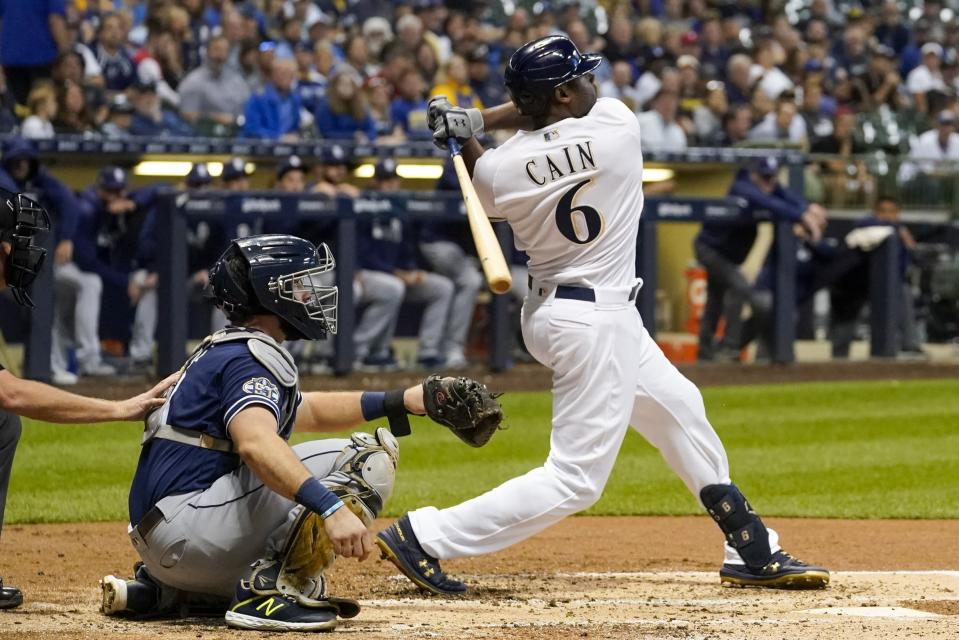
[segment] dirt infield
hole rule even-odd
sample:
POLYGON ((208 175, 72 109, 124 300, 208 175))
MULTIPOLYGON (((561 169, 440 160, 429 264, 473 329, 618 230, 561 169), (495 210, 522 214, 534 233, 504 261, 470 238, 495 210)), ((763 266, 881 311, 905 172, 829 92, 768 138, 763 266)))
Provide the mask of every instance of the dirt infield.
MULTIPOLYGON (((447 569, 475 585, 469 598, 455 599, 423 597, 385 561, 339 561, 329 576, 333 593, 358 597, 365 607, 358 618, 342 623, 336 633, 365 638, 525 638, 559 640, 570 638, 869 638, 959 638, 959 547, 946 541, 959 539, 959 521, 857 521, 773 518, 769 520, 795 555, 824 564, 834 571, 832 586, 821 592, 783 592, 719 588, 717 573, 720 550, 714 525, 706 518, 575 517, 512 549, 486 557, 447 563, 447 569)), ((219 619, 195 619, 142 623, 106 618, 98 614, 97 578, 106 573, 128 574, 135 557, 122 523, 10 526, 4 533, 0 564, 9 582, 23 587, 28 600, 21 609, 0 613, 0 638, 51 640, 109 637, 179 640, 251 636, 228 630, 219 619)))

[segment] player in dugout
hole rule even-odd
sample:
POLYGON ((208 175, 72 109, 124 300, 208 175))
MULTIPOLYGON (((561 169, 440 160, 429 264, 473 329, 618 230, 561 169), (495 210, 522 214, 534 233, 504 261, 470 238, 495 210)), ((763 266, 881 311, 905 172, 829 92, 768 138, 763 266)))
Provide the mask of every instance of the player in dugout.
MULTIPOLYGON (((176 376, 170 376, 145 393, 122 401, 114 401, 83 397, 41 383, 17 378, 0 363, 0 530, 2 526, 8 486, 14 456, 21 432, 20 416, 43 421, 65 423, 81 423, 141 420, 148 411, 163 405, 160 397, 174 381, 176 376)), ((47 251, 35 243, 36 235, 50 230, 49 215, 40 205, 21 194, 0 189, 0 290, 10 289, 17 303, 30 308, 34 305, 26 290, 42 270, 47 251)), ((5 586, 0 578, 0 609, 15 608, 23 602, 23 595, 17 587, 5 586)))

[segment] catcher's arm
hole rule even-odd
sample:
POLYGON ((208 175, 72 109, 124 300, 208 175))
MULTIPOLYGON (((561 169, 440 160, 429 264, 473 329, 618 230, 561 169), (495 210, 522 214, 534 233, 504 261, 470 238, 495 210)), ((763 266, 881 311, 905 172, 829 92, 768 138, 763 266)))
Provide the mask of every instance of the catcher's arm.
MULTIPOLYGON (((307 392, 302 394, 303 400, 297 412, 295 427, 298 431, 321 432, 330 432, 351 429, 367 421, 388 415, 384 412, 377 412, 377 406, 387 394, 380 392, 307 392)), ((398 394, 398 398, 406 412, 422 415, 426 413, 422 385, 416 385, 406 389, 388 393, 398 394)))

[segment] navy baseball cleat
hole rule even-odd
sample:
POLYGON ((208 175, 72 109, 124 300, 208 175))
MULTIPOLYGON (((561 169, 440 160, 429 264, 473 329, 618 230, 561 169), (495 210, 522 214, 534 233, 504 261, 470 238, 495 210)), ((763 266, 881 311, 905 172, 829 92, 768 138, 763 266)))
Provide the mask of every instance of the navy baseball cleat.
POLYGON ((10 609, 15 608, 21 605, 23 601, 23 594, 18 588, 10 586, 4 586, 2 578, 0 578, 0 609, 10 609))
POLYGON ((780 550, 774 554, 770 562, 760 569, 754 570, 742 565, 724 564, 720 571, 721 583, 725 586, 736 586, 741 587, 752 586, 785 589, 821 589, 826 587, 830 581, 829 571, 824 568, 807 564, 780 550))
POLYGON ((421 589, 437 595, 460 595, 466 591, 466 586, 463 582, 452 579, 443 572, 437 559, 427 554, 418 542, 411 526, 408 516, 404 515, 385 530, 378 534, 376 544, 380 547, 383 558, 390 561, 408 578, 421 589))
POLYGON ((241 629, 267 631, 333 631, 337 625, 338 607, 326 600, 316 601, 314 605, 308 605, 294 597, 275 594, 267 595, 259 595, 252 591, 250 583, 244 580, 239 583, 235 593, 234 599, 225 615, 226 626, 241 629))

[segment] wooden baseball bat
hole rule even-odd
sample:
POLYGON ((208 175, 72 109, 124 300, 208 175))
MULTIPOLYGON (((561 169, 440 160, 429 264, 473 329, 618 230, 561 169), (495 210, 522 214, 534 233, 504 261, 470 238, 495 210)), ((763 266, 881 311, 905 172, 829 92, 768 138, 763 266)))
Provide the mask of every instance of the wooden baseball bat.
POLYGON ((504 257, 501 246, 476 192, 461 154, 460 144, 452 138, 447 141, 456 174, 462 193, 471 232, 489 289, 497 294, 503 294, 509 291, 512 285, 512 278, 504 257))

